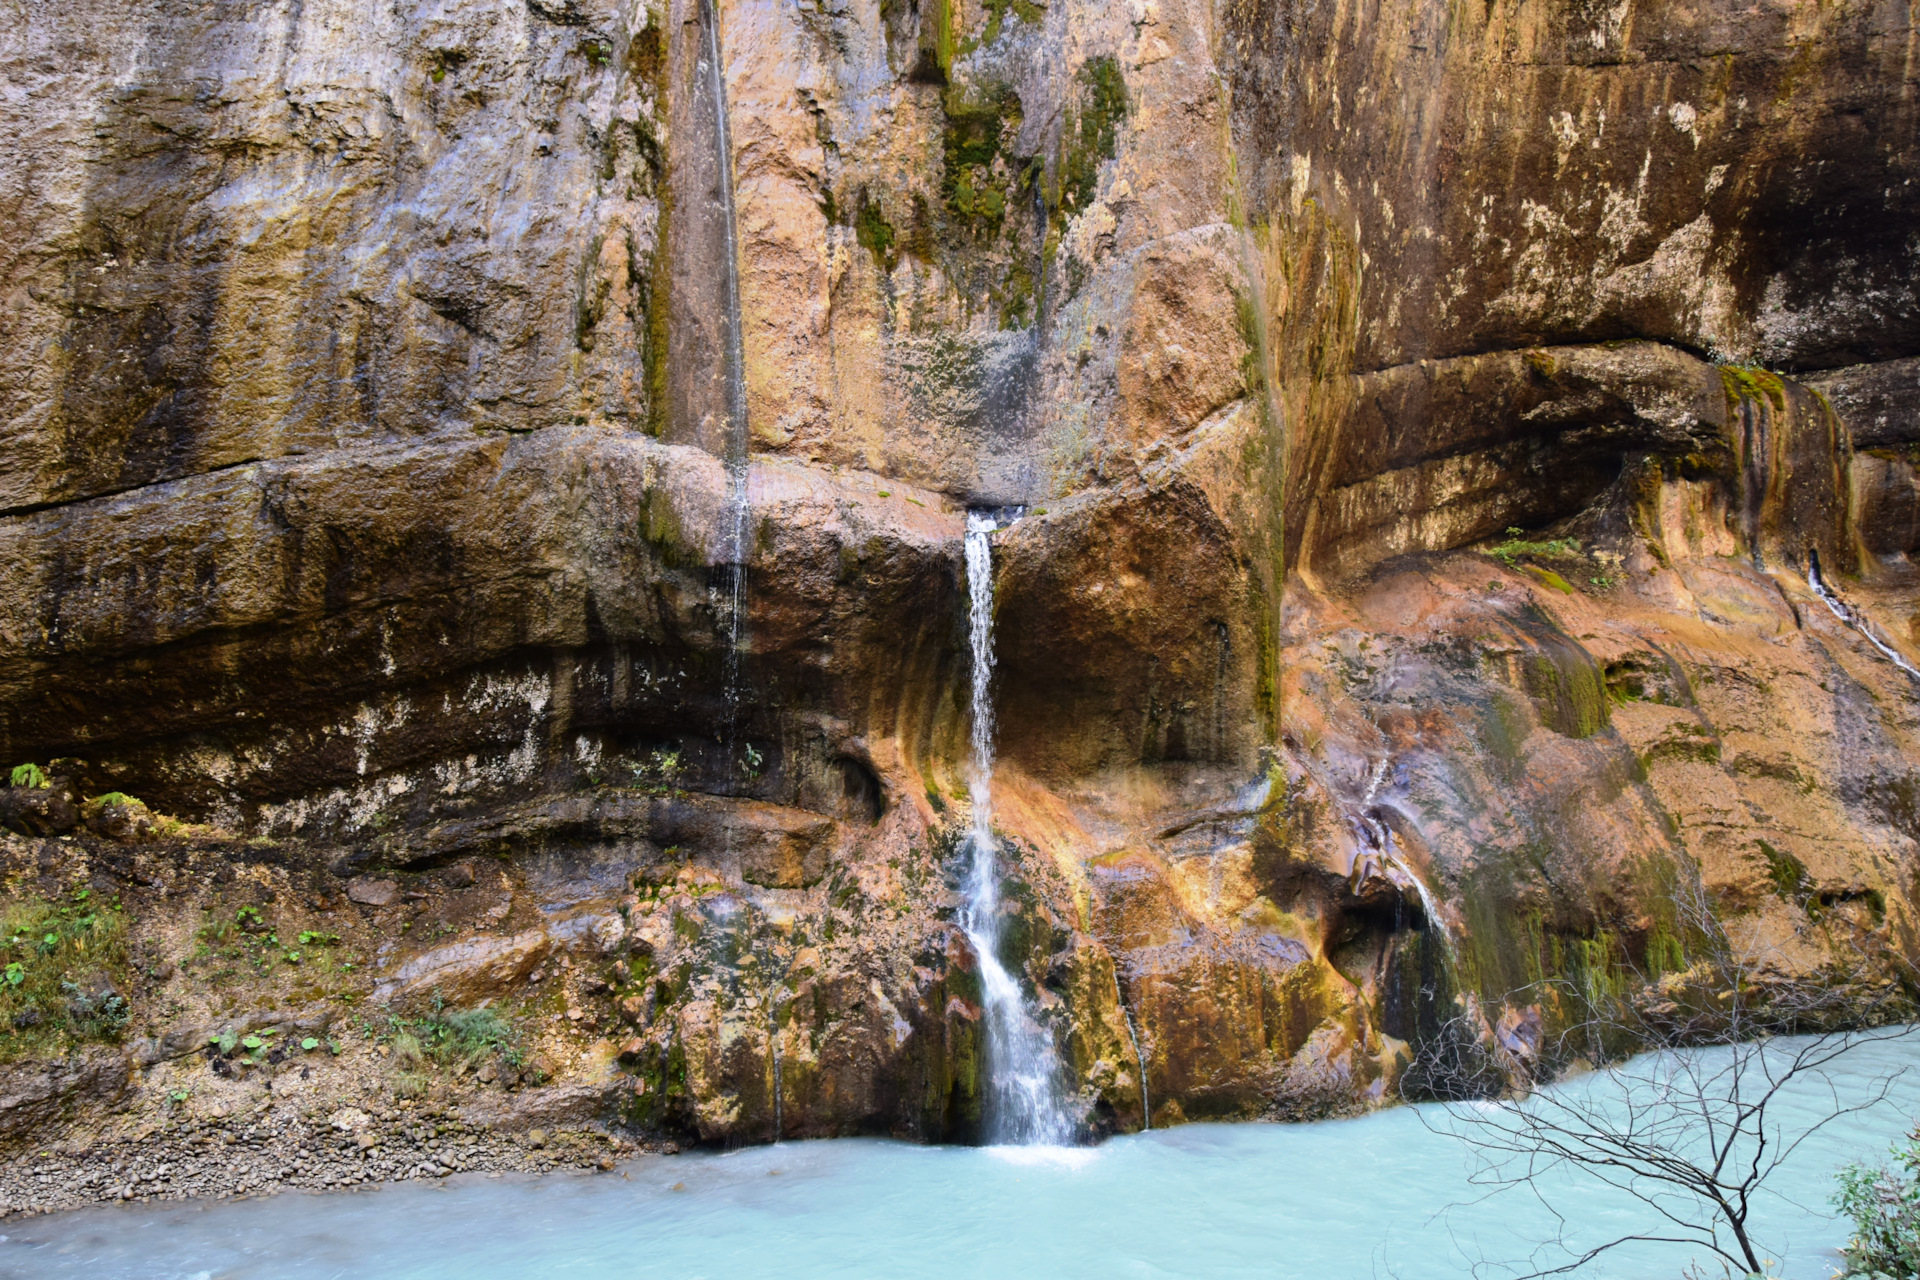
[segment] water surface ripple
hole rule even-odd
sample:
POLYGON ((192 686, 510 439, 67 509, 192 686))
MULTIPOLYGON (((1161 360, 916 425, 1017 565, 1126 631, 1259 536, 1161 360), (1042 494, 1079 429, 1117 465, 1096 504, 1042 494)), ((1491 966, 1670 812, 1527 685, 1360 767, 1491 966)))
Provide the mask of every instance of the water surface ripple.
MULTIPOLYGON (((644 1157, 611 1174, 490 1179, 481 1174, 332 1195, 287 1194, 255 1201, 113 1207, 0 1223, 0 1276, 8 1280, 484 1280, 672 1276, 678 1280, 853 1277, 1148 1277, 1451 1278, 1469 1275, 1475 1257, 1517 1258, 1547 1226, 1543 1209, 1528 1195, 1473 1201, 1465 1149, 1402 1107, 1362 1118, 1303 1125, 1189 1125, 1076 1149, 928 1147, 874 1139, 804 1142, 725 1153, 644 1157)), ((1799 1152, 1776 1185, 1798 1204, 1771 1198, 1761 1207, 1759 1234, 1782 1247, 1783 1275, 1799 1280, 1825 1277, 1846 1230, 1824 1207, 1835 1169, 1852 1158, 1878 1156, 1920 1110, 1920 1073, 1902 1078, 1887 1105, 1834 1123, 1799 1152)), ((1547 1185, 1547 1196, 1582 1213, 1577 1227, 1590 1239, 1632 1228, 1631 1205, 1620 1197, 1547 1185)), ((1677 1278, 1687 1253, 1662 1245, 1611 1254, 1584 1276, 1677 1278)), ((1850 1058, 1839 1088, 1861 1092, 1872 1074, 1914 1059, 1920 1044, 1910 1040, 1868 1045, 1850 1058)), ((1814 1091, 1800 1090, 1789 1103, 1806 1114, 1814 1091)))

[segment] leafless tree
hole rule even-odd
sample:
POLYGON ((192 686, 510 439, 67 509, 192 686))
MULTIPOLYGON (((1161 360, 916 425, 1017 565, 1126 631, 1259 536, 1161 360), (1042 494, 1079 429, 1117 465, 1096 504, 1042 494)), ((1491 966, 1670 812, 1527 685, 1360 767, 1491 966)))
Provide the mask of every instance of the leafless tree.
MULTIPOLYGON (((1631 969, 1578 981, 1556 980, 1507 1003, 1544 1006, 1563 1031, 1531 1040, 1470 1005, 1424 1053, 1410 1077, 1449 1105, 1424 1114, 1429 1125, 1465 1141, 1474 1159, 1473 1183, 1487 1194, 1531 1195, 1546 1209, 1557 1230, 1518 1269, 1531 1278, 1572 1272, 1630 1241, 1691 1245, 1741 1276, 1763 1273, 1769 1250, 1755 1237, 1770 1178, 1809 1139, 1836 1119, 1881 1103, 1903 1068, 1863 1072, 1841 1062, 1863 1044, 1911 1035, 1908 983, 1886 977, 1887 953, 1874 968, 1862 948, 1842 941, 1834 946, 1841 959, 1815 978, 1799 977, 1764 948, 1729 935, 1695 877, 1676 894, 1679 930, 1687 942, 1683 969, 1657 977, 1631 969), (1598 1183, 1625 1193, 1645 1209, 1644 1225, 1598 1244, 1583 1244, 1557 1189, 1598 1183)), ((1846 935, 1829 917, 1829 943, 1846 935)))

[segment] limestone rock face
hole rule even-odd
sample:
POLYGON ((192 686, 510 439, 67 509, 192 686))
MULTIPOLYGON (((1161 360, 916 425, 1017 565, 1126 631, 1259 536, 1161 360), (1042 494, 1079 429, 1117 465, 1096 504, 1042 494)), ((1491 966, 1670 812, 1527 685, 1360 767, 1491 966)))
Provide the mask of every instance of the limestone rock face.
MULTIPOLYGON (((1517 992, 1581 964, 1654 977, 1673 955, 1672 885, 1697 877, 1733 933, 1781 974, 1821 975, 1858 953, 1883 977, 1920 958, 1920 576, 1920 132, 1908 5, 1423 4, 1398 17, 1276 0, 843 0, 465 0, 200 6, 77 0, 32 7, 1 36, 0 289, 0 766, 46 765, 54 782, 0 794, 15 889, 63 893, 83 842, 136 899, 174 864, 302 867, 275 891, 362 920, 369 959, 355 990, 399 1012, 439 1000, 522 1018, 566 1107, 715 1142, 876 1131, 952 1140, 980 1134, 984 1045, 976 961, 955 922, 968 734, 963 528, 969 506, 1026 508, 995 540, 999 820, 1009 868, 1005 961, 1029 988, 1094 1132, 1208 1116, 1317 1115, 1388 1098, 1443 1018, 1470 1007, 1513 1053, 1538 1049, 1542 1010, 1517 992)), ((21 1131, 119 1086, 90 1064, 17 1087, 21 1131)), ((233 875, 195 884, 195 909, 235 913, 233 875)))

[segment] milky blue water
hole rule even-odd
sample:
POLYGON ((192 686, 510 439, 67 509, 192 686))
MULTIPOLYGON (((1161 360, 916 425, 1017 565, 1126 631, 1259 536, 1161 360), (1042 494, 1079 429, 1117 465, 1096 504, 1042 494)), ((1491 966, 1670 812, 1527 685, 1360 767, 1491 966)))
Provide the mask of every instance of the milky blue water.
MULTIPOLYGON (((872 1139, 798 1143, 727 1153, 642 1158, 611 1174, 502 1179, 462 1174, 442 1182, 239 1202, 102 1208, 53 1217, 0 1221, 0 1276, 8 1280, 267 1280, 520 1280, 533 1277, 817 1278, 834 1277, 1151 1277, 1448 1278, 1472 1275, 1475 1260, 1522 1258, 1552 1227, 1541 1199, 1520 1193, 1474 1201, 1467 1148, 1406 1107, 1361 1118, 1308 1125, 1194 1125, 1124 1138, 1058 1157, 1017 1150, 924 1147, 872 1139)), ((1794 1156, 1757 1214, 1756 1229, 1790 1278, 1826 1277, 1846 1230, 1825 1208, 1835 1170, 1850 1159, 1879 1156, 1920 1111, 1920 1072, 1898 1081, 1887 1104, 1833 1124, 1794 1156)), ((1626 1197, 1555 1178, 1539 1188, 1586 1240, 1633 1230, 1645 1221, 1626 1197)), ((1646 1244, 1607 1257, 1583 1275, 1678 1280, 1690 1251, 1646 1244)), ((1920 1038, 1859 1049, 1836 1079, 1840 1097, 1858 1096, 1879 1073, 1920 1057, 1920 1038)), ((1788 1098, 1802 1117, 1823 1105, 1810 1089, 1788 1098)))

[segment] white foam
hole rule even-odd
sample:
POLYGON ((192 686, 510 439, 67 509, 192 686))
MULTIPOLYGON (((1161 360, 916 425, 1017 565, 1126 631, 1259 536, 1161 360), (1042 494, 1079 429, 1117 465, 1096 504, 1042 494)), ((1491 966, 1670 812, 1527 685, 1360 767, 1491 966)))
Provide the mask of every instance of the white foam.
POLYGON ((985 1153, 1006 1163, 1024 1167, 1050 1167, 1076 1169, 1085 1167, 1099 1158, 1102 1149, 1091 1147, 1051 1145, 996 1145, 984 1148, 985 1153))

